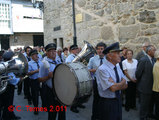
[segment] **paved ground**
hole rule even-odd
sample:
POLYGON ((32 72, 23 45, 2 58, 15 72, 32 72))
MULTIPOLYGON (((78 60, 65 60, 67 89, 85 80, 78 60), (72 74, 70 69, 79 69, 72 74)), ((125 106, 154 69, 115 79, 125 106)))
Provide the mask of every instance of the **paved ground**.
MULTIPOLYGON (((19 112, 15 110, 16 115, 21 116, 22 119, 20 120, 47 120, 47 112, 40 112, 39 115, 34 115, 33 112, 32 112, 28 110, 27 112, 27 108, 26 105, 28 105, 27 101, 28 100, 24 99, 24 96, 22 92, 22 94, 18 96, 16 90, 15 93, 15 97, 14 102, 15 106, 22 106, 17 109, 22 111, 19 111, 19 112)), ((92 102, 92 97, 91 97, 88 102, 84 104, 87 107, 84 109, 79 109, 80 111, 79 113, 75 113, 71 112, 69 107, 67 107, 67 109, 66 116, 67 120, 91 120, 91 116, 92 102)), ((123 107, 123 120, 139 120, 139 111, 137 110, 131 110, 128 112, 125 111, 123 107)), ((41 101, 40 104, 39 106, 41 106, 41 101)), ((33 107, 33 105, 30 106, 33 107)))

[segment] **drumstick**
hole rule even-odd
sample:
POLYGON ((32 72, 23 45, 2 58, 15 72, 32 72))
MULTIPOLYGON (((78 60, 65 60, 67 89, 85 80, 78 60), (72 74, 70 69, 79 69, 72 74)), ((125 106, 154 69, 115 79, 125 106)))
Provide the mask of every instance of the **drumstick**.
POLYGON ((101 65, 97 66, 96 70, 100 67, 100 66, 101 65))
POLYGON ((42 61, 43 63, 45 68, 48 69, 49 73, 50 72, 49 67, 50 69, 50 65, 48 61, 44 60, 42 61))

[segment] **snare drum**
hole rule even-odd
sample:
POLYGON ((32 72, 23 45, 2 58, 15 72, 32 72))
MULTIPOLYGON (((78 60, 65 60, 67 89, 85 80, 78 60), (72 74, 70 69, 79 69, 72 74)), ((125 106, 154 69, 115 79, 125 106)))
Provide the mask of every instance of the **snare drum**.
MULTIPOLYGON (((92 79, 90 73, 87 68, 86 66, 81 63, 74 63, 64 64, 64 63, 57 66, 54 71, 53 80, 53 85, 54 91, 56 96, 59 101, 60 102, 65 105, 71 105, 79 101, 77 100, 79 99, 83 99, 81 98, 88 99, 88 96, 90 96, 92 92, 92 79)), ((86 100, 81 100, 84 101, 86 100)))

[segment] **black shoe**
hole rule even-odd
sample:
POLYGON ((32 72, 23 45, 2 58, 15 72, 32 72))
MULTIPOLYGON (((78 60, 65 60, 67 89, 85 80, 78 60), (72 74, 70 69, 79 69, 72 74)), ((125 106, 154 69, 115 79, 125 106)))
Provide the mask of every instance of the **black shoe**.
POLYGON ((10 119, 12 120, 18 120, 22 118, 18 116, 17 116, 15 116, 10 119))
POLYGON ((27 99, 27 96, 24 96, 24 99, 27 99))
POLYGON ((125 107, 125 111, 129 112, 129 108, 125 107))
POLYGON ((150 119, 155 119, 157 117, 153 114, 149 114, 148 117, 150 119))
POLYGON ((38 115, 38 111, 34 111, 34 115, 38 115))
POLYGON ((72 108, 70 109, 72 112, 79 113, 79 110, 76 108, 72 108))
POLYGON ((29 103, 27 104, 32 105, 32 102, 30 101, 27 102, 29 103))
POLYGON ((81 104, 80 104, 78 106, 79 108, 83 108, 84 110, 85 106, 81 104))
POLYGON ((98 118, 93 118, 92 116, 91 120, 101 120, 98 118))
POLYGON ((133 107, 130 109, 137 110, 137 108, 135 107, 133 107))

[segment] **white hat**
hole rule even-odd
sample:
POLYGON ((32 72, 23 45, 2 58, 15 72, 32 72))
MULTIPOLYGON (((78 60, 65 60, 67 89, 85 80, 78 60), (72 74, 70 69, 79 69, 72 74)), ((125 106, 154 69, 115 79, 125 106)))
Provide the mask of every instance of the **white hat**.
POLYGON ((159 58, 159 51, 158 49, 155 53, 154 57, 157 58, 159 58))

